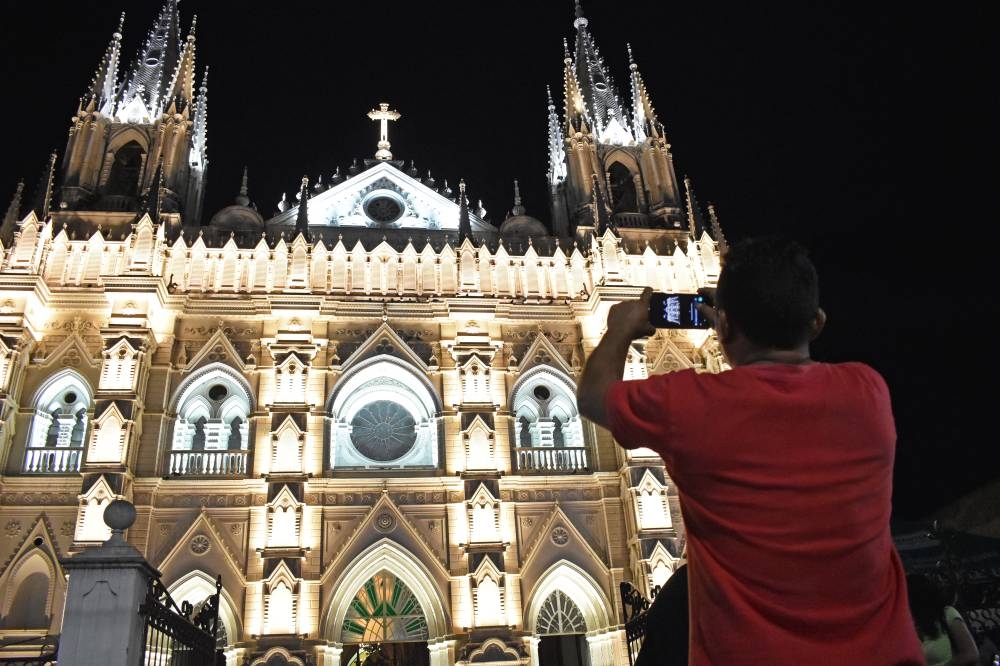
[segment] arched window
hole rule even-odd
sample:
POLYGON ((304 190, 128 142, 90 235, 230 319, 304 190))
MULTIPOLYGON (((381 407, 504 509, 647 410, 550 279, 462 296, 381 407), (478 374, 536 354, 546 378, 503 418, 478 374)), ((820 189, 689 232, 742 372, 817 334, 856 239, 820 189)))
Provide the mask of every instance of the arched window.
POLYGON ((105 190, 106 195, 116 195, 134 197, 138 195, 138 184, 142 162, 143 151, 139 143, 135 141, 131 141, 124 145, 115 153, 105 190))
POLYGON ((539 611, 536 623, 536 630, 539 635, 553 635, 587 633, 586 624, 582 613, 570 597, 560 590, 556 590, 550 594, 543 603, 539 611))
POLYGON ((92 400, 91 389, 85 380, 75 373, 67 371, 53 378, 42 387, 35 403, 35 411, 27 441, 24 471, 32 473, 66 473, 79 471, 82 458, 92 400))
POLYGON ((627 167, 619 162, 614 162, 608 171, 613 213, 626 212, 638 212, 636 192, 633 176, 627 167))
POLYGON ((517 457, 518 469, 525 471, 558 472, 571 472, 587 468, 587 458, 583 443, 582 427, 575 400, 575 388, 570 379, 548 367, 540 366, 528 371, 515 385, 510 402, 511 409, 514 414, 514 440, 518 442, 517 457))
POLYGON ((372 359, 348 374, 338 385, 330 401, 331 424, 329 434, 331 467, 375 468, 434 467, 438 464, 437 400, 427 380, 393 357, 382 356, 372 359))
MULTIPOLYGON (((182 606, 184 602, 190 603, 193 609, 191 617, 195 618, 216 593, 215 583, 206 573, 196 570, 187 574, 170 587, 169 592, 174 601, 178 606, 182 606)), ((216 647, 225 648, 239 639, 239 630, 238 619, 224 589, 219 597, 219 604, 216 647)))
POLYGON ((250 391, 230 368, 218 366, 194 376, 183 385, 177 399, 176 418, 168 467, 170 475, 245 475, 249 443, 249 416, 252 411, 250 391))
POLYGON ((404 583, 391 573, 384 571, 370 578, 357 593, 347 612, 341 632, 340 641, 344 643, 377 643, 399 641, 424 641, 428 639, 428 627, 423 610, 417 598, 404 583))

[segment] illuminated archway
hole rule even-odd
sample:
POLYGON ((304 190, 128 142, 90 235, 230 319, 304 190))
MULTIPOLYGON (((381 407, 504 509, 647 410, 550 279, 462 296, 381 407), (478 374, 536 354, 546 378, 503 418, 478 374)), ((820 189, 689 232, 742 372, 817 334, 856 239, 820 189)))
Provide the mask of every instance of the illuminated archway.
POLYGON ((328 402, 330 425, 328 434, 330 468, 372 468, 437 467, 439 458, 437 413, 441 410, 436 394, 426 377, 395 357, 382 355, 363 362, 346 374, 337 385, 328 402))
POLYGON ((387 538, 375 543, 358 556, 354 565, 340 577, 333 587, 335 591, 325 614, 322 626, 322 635, 329 640, 340 641, 345 624, 351 618, 352 606, 355 602, 358 592, 376 576, 389 574, 409 592, 422 611, 427 640, 448 634, 450 624, 445 610, 441 603, 442 592, 435 586, 430 574, 420 562, 401 546, 387 538))

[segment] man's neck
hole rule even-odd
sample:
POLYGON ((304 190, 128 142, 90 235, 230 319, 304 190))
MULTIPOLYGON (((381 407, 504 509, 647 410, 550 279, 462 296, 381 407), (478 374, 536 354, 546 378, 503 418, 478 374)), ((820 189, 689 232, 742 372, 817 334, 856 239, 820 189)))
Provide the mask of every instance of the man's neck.
POLYGON ((746 347, 728 355, 731 363, 734 367, 751 365, 768 364, 800 365, 812 363, 808 344, 792 349, 774 349, 754 347, 746 347))

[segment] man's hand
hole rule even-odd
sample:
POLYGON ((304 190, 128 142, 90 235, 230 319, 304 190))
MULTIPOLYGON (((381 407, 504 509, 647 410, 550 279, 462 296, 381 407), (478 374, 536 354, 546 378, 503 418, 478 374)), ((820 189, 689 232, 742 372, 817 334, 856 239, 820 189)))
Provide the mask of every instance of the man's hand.
POLYGON ((612 383, 621 380, 630 344, 634 339, 651 335, 656 331, 649 323, 649 306, 652 289, 646 288, 637 300, 618 303, 610 308, 607 320, 607 329, 601 341, 588 358, 577 388, 577 401, 580 414, 600 426, 608 427, 608 417, 604 403, 607 390, 612 383))
POLYGON ((706 299, 706 303, 700 303, 695 306, 701 315, 707 319, 715 329, 717 325, 718 313, 716 299, 716 288, 712 287, 703 287, 698 289, 697 293, 706 299))
POLYGON ((649 314, 650 300, 653 290, 647 286, 643 291, 638 299, 633 301, 625 301, 615 304, 610 308, 607 320, 607 335, 621 336, 630 341, 643 337, 647 337, 655 333, 655 328, 649 324, 649 314))

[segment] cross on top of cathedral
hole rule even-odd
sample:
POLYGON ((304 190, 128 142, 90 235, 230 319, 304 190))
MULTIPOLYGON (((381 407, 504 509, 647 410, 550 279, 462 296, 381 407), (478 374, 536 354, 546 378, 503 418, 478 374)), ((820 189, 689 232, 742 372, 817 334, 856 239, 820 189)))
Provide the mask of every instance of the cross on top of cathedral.
POLYGON ((375 159, 388 161, 392 159, 392 154, 389 150, 390 144, 387 137, 388 125, 388 121, 395 121, 402 117, 400 113, 394 110, 389 110, 389 103, 380 103, 378 110, 373 109, 366 115, 374 121, 380 121, 381 125, 380 130, 380 139, 378 143, 378 149, 375 155, 375 159))

